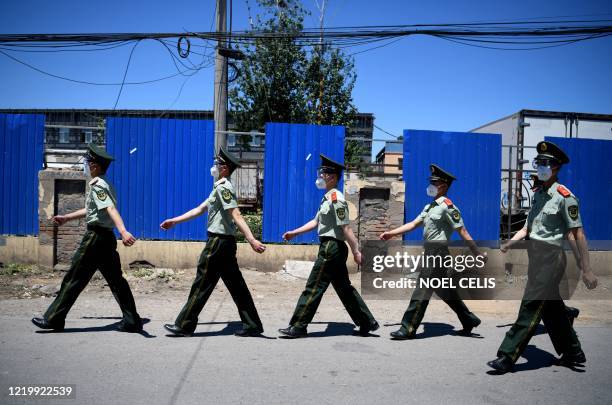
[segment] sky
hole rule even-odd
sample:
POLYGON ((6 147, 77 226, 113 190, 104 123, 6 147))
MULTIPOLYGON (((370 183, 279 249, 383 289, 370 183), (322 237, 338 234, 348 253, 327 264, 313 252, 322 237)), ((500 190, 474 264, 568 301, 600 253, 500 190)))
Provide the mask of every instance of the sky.
MULTIPOLYGON (((357 83, 352 96, 357 110, 375 114, 375 124, 391 134, 401 135, 404 129, 466 131, 524 109, 612 114, 612 36, 555 48, 529 51, 503 51, 471 47, 423 36, 410 36, 390 45, 354 55, 357 83)), ((93 2, 70 0, 5 0, 0 3, 0 33, 61 33, 209 31, 213 28, 215 0, 182 1, 132 0, 93 2)), ((324 22, 327 27, 429 23, 456 23, 544 18, 612 19, 612 0, 575 1, 563 0, 463 1, 453 0, 405 1, 329 0, 324 22)), ((0 54, 0 108, 114 108, 120 86, 94 86, 72 83, 46 76, 17 63, 0 54)), ((212 109, 214 68, 210 65, 189 78, 181 76, 151 84, 124 86, 117 109, 212 109)), ((25 53, 14 52, 10 54, 36 67, 54 74, 85 81, 121 83, 132 45, 99 52, 25 53)), ((167 49, 154 41, 143 41, 134 48, 126 81, 140 81, 172 75, 177 72, 167 49)), ((245 29, 259 11, 255 1, 233 0, 233 30, 245 29)), ((319 15, 315 0, 303 0, 303 6, 312 13, 305 20, 305 27, 317 27, 319 15)), ((380 139, 393 139, 376 128, 373 137, 380 139)), ((347 49, 349 53, 363 51, 372 45, 347 49)), ((377 141, 372 149, 374 156, 384 144, 377 141)), ((202 61, 200 55, 192 55, 195 63, 202 61)))

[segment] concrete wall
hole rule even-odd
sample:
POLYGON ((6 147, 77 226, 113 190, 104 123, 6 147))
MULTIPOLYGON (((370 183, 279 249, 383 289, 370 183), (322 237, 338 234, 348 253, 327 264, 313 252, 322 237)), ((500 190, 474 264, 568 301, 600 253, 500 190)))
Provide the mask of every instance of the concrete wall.
POLYGON ((34 236, 0 236, 0 263, 6 264, 11 263, 37 264, 39 253, 39 238, 34 236))
MULTIPOLYGON (((195 268, 200 254, 205 242, 148 241, 139 239, 134 246, 127 248, 118 240, 118 250, 120 254, 123 268, 128 269, 130 263, 137 261, 146 261, 159 268, 169 268, 178 269, 195 268)), ((254 268, 259 271, 268 272, 280 271, 286 260, 296 260, 315 261, 319 245, 267 245, 266 253, 260 254, 254 253, 247 243, 239 243, 237 254, 239 264, 241 268, 254 268)), ((5 264, 12 263, 35 264, 39 262, 38 255, 40 251, 38 237, 0 236, 0 262, 5 264)), ((488 250, 484 249, 489 255, 487 269, 491 274, 500 275, 504 274, 506 261, 511 261, 518 267, 527 265, 528 261, 525 252, 514 251, 503 256, 497 249, 488 250)), ((590 256, 591 266, 597 276, 612 276, 612 251, 591 251, 590 256)), ((349 272, 358 271, 350 255, 347 261, 349 272)), ((574 260, 572 254, 568 252, 568 266, 574 266, 574 260)), ((422 249, 417 247, 412 254, 419 254, 422 249)))
MULTIPOLYGON (((205 245, 205 242, 147 241, 140 240, 132 247, 126 248, 119 241, 118 248, 124 268, 128 267, 131 262, 144 260, 159 268, 192 268, 196 267, 198 259, 205 245)), ((239 266, 253 268, 265 272, 273 272, 280 271, 286 260, 296 260, 315 261, 318 250, 318 245, 267 245, 266 253, 260 254, 253 251, 248 243, 238 243, 237 255, 239 266)))
MULTIPOLYGON (((138 261, 146 261, 159 268, 168 268, 179 269, 196 267, 198 259, 206 242, 158 241, 139 240, 131 247, 126 247, 118 240, 118 251, 121 257, 122 267, 125 269, 129 268, 129 264, 138 261)), ((286 260, 292 260, 315 261, 318 250, 318 245, 267 245, 267 251, 263 254, 255 253, 248 243, 238 243, 237 254, 239 265, 243 267, 255 268, 260 271, 273 272, 280 271, 286 260)), ((0 263, 40 264, 41 260, 39 256, 40 251, 39 237, 0 236, 0 263)), ((349 271, 353 272, 357 270, 351 258, 349 258, 349 271)), ((42 266, 48 268, 53 266, 42 266)))

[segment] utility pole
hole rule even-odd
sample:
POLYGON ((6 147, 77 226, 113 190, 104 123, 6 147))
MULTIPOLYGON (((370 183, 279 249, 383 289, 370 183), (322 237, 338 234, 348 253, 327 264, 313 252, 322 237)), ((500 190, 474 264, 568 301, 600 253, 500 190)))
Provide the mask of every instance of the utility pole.
MULTIPOLYGON (((216 50, 215 63, 214 94, 214 110, 215 132, 215 154, 218 153, 219 147, 226 147, 227 134, 219 131, 227 131, 227 119, 228 87, 227 83, 228 75, 228 70, 227 57, 221 54, 221 50, 226 48, 226 39, 219 39, 216 50)), ((216 0, 216 29, 217 33, 226 33, 227 29, 227 7, 226 0, 216 0)))
POLYGON ((322 0, 321 4, 319 4, 318 0, 314 0, 320 13, 319 24, 320 24, 319 55, 319 72, 320 76, 318 105, 317 124, 321 125, 323 116, 323 104, 324 84, 324 80, 322 68, 324 53, 324 44, 323 40, 324 30, 324 21, 326 4, 326 0, 322 0))

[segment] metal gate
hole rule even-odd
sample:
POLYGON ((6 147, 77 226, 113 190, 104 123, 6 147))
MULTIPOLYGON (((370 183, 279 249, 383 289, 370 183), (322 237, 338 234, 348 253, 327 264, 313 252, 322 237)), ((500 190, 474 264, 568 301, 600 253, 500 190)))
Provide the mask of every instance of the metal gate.
POLYGON ((43 152, 45 116, 30 114, 0 114, 0 178, 2 182, 0 186, 0 234, 21 235, 38 235, 39 228, 38 217, 38 172, 43 169, 43 152))
MULTIPOLYGON (((497 241, 499 236, 500 206, 501 135, 491 134, 413 130, 404 130, 403 173, 405 183, 405 222, 412 221, 432 199, 425 194, 430 174, 429 165, 434 163, 455 175, 458 180, 453 183, 449 191, 449 197, 459 208, 467 228, 474 239, 484 241, 497 241)), ((422 230, 417 230, 403 236, 405 240, 422 240, 422 230)), ((453 239, 460 239, 455 232, 453 239)))
POLYGON ((117 190, 119 208, 127 227, 137 238, 175 240, 206 240, 207 215, 192 221, 178 225, 168 231, 160 230, 159 225, 164 219, 181 214, 198 205, 206 199, 212 188, 213 180, 209 172, 214 156, 214 121, 205 120, 158 119, 150 118, 107 118, 107 149, 117 160, 110 166, 108 177, 117 190))
POLYGON ((560 183, 565 185, 579 198, 580 213, 587 238, 592 241, 593 248, 610 249, 610 241, 612 241, 612 217, 609 213, 609 208, 612 204, 612 146, 612 141, 591 139, 546 137, 545 139, 554 143, 564 150, 570 159, 570 163, 562 168, 559 174, 560 183))
MULTIPOLYGON (((282 233, 300 226, 314 218, 324 191, 315 188, 316 170, 320 164, 319 153, 323 153, 337 161, 344 162, 344 146, 345 128, 341 126, 324 126, 301 124, 267 123, 266 128, 266 138, 264 169, 264 196, 263 239, 267 242, 282 242, 282 233)), ((292 242, 301 243, 311 243, 318 241, 316 231, 296 237, 292 242)), ((338 187, 342 191, 342 180, 338 187)))

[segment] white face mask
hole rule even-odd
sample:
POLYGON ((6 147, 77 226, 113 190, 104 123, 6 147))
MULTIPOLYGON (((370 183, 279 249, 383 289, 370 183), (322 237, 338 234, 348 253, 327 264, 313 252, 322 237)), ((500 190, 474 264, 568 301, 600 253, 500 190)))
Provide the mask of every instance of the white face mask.
POLYGON ((89 167, 89 162, 86 160, 84 160, 83 165, 83 170, 86 177, 91 177, 91 173, 89 167))
POLYGON ((427 187, 426 191, 428 196, 431 197, 435 197, 438 193, 438 189, 435 185, 431 184, 427 187))
POLYGON ((326 183, 324 179, 320 177, 318 177, 315 182, 316 188, 322 190, 326 188, 326 183))
POLYGON ((545 182, 549 180, 552 176, 552 170, 550 166, 537 166, 537 176, 540 181, 544 181, 545 182))
POLYGON ((210 168, 210 173, 212 177, 217 178, 218 178, 219 174, 219 172, 218 168, 216 164, 212 164, 214 165, 210 168))

